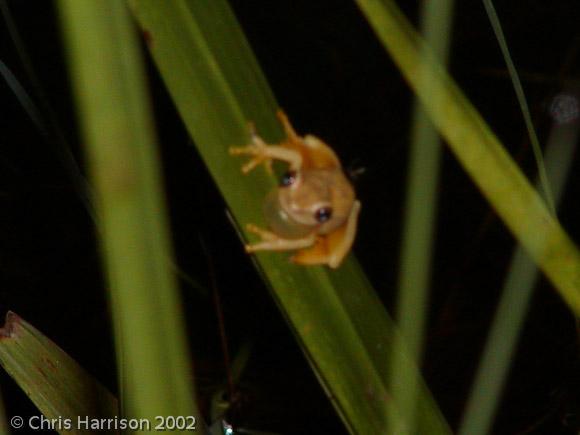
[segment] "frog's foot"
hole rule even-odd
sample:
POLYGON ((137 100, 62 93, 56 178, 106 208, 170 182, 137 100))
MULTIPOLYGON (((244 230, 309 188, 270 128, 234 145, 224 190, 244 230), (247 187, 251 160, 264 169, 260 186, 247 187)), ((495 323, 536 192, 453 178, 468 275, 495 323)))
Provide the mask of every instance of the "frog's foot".
POLYGON ((249 126, 252 143, 244 147, 231 147, 229 151, 231 155, 248 155, 252 156, 249 162, 242 166, 242 172, 247 173, 263 162, 268 173, 272 175, 272 160, 278 160, 286 162, 290 165, 290 170, 299 170, 302 165, 302 156, 298 151, 277 145, 269 145, 262 140, 256 133, 253 123, 250 123, 249 126))
POLYGON ((257 235, 261 238, 261 242, 250 244, 245 246, 246 252, 250 253, 258 251, 283 251, 301 249, 308 247, 314 244, 316 240, 316 235, 312 234, 299 239, 285 239, 270 231, 261 228, 252 224, 248 224, 246 228, 248 231, 257 235))
POLYGON ((264 163, 266 169, 269 174, 272 174, 272 162, 273 158, 267 151, 269 147, 257 134, 254 125, 251 121, 249 124, 250 135, 252 140, 251 144, 244 147, 231 147, 229 151, 231 155, 249 155, 254 157, 242 167, 242 172, 245 174, 249 172, 262 163, 264 163))

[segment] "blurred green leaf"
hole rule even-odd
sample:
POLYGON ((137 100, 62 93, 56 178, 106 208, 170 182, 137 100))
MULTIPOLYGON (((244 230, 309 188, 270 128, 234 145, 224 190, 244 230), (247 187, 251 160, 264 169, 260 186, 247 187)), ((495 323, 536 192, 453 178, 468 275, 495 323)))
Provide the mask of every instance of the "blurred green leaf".
MULTIPOLYGON (((417 364, 421 366, 426 328, 429 310, 429 292, 431 284, 432 257, 436 224, 440 166, 442 151, 440 137, 419 100, 415 99, 413 110, 409 155, 400 260, 396 314, 396 320, 405 344, 417 364)), ((442 63, 447 62, 451 37, 453 5, 453 0, 433 0, 422 2, 421 17, 421 32, 442 63)), ((414 378, 406 379, 403 367, 407 362, 403 359, 393 361, 392 374, 394 378, 392 382, 401 386, 393 391, 402 393, 396 400, 407 420, 414 421, 416 387, 414 378)), ((429 76, 423 78, 428 86, 429 76)), ((410 432, 414 433, 411 425, 410 432)))
POLYGON ((183 319, 175 279, 171 264, 171 250, 159 163, 146 88, 142 56, 134 26, 125 3, 117 0, 90 1, 62 0, 60 6, 66 46, 70 59, 71 74, 94 187, 102 250, 110 291, 120 384, 123 416, 131 418, 146 418, 153 424, 156 416, 199 416, 194 399, 192 375, 183 319))

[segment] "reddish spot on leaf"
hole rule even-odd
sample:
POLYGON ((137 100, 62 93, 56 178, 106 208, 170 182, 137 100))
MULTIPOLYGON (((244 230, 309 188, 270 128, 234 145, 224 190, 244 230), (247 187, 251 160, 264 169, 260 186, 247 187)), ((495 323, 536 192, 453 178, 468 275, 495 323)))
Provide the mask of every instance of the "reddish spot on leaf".
POLYGON ((144 29, 142 32, 142 35, 145 42, 150 49, 153 43, 153 38, 150 32, 149 31, 144 29))
POLYGON ((44 378, 47 378, 47 376, 43 369, 41 369, 43 368, 39 366, 38 368, 37 366, 37 369, 44 378))
POLYGON ((57 368, 55 364, 51 359, 47 358, 43 358, 43 361, 47 367, 49 367, 52 371, 56 372, 57 370, 57 368))

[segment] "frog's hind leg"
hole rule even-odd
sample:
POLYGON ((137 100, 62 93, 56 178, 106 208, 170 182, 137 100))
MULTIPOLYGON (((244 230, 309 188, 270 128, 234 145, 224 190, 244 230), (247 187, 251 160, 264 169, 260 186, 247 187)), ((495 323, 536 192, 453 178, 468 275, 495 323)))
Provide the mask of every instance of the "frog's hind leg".
POLYGON ((327 239, 329 253, 328 266, 332 268, 337 268, 341 263, 351 249, 356 235, 358 218, 361 207, 360 201, 356 200, 353 204, 349 217, 346 224, 340 230, 328 235, 327 239))
POLYGON ((328 265, 328 249, 327 240, 324 238, 319 238, 313 245, 304 249, 299 250, 290 259, 293 263, 301 265, 328 265))
POLYGON ((292 257, 292 261, 297 264, 308 265, 324 264, 334 269, 340 265, 352 247, 355 238, 358 218, 361 206, 360 201, 355 201, 348 219, 344 226, 329 234, 325 237, 320 239, 311 247, 299 251, 292 257))
POLYGON ((251 224, 247 224, 247 230, 261 237, 261 242, 245 245, 246 252, 250 253, 258 251, 285 251, 305 248, 314 244, 316 240, 316 234, 311 234, 305 237, 298 239, 286 239, 281 237, 274 233, 251 224))

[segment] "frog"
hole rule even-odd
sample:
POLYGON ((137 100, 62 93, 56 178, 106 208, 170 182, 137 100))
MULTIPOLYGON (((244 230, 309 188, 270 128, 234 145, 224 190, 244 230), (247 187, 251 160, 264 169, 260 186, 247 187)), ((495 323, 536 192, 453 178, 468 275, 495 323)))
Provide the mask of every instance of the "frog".
POLYGON ((354 188, 344 171, 338 157, 331 147, 316 136, 309 134, 302 136, 298 135, 284 112, 280 108, 277 115, 286 136, 285 140, 276 144, 267 144, 257 133, 253 122, 249 123, 251 144, 241 147, 231 147, 229 151, 232 156, 246 155, 251 157, 249 161, 242 165, 242 173, 247 174, 263 163, 269 175, 273 173, 272 163, 276 160, 286 163, 288 166, 277 187, 264 200, 264 214, 269 229, 262 228, 252 223, 247 224, 246 229, 260 238, 258 242, 245 245, 246 253, 262 251, 296 251, 289 261, 299 265, 325 265, 332 269, 339 267, 351 249, 356 236, 358 219, 362 203, 357 199, 354 188))

